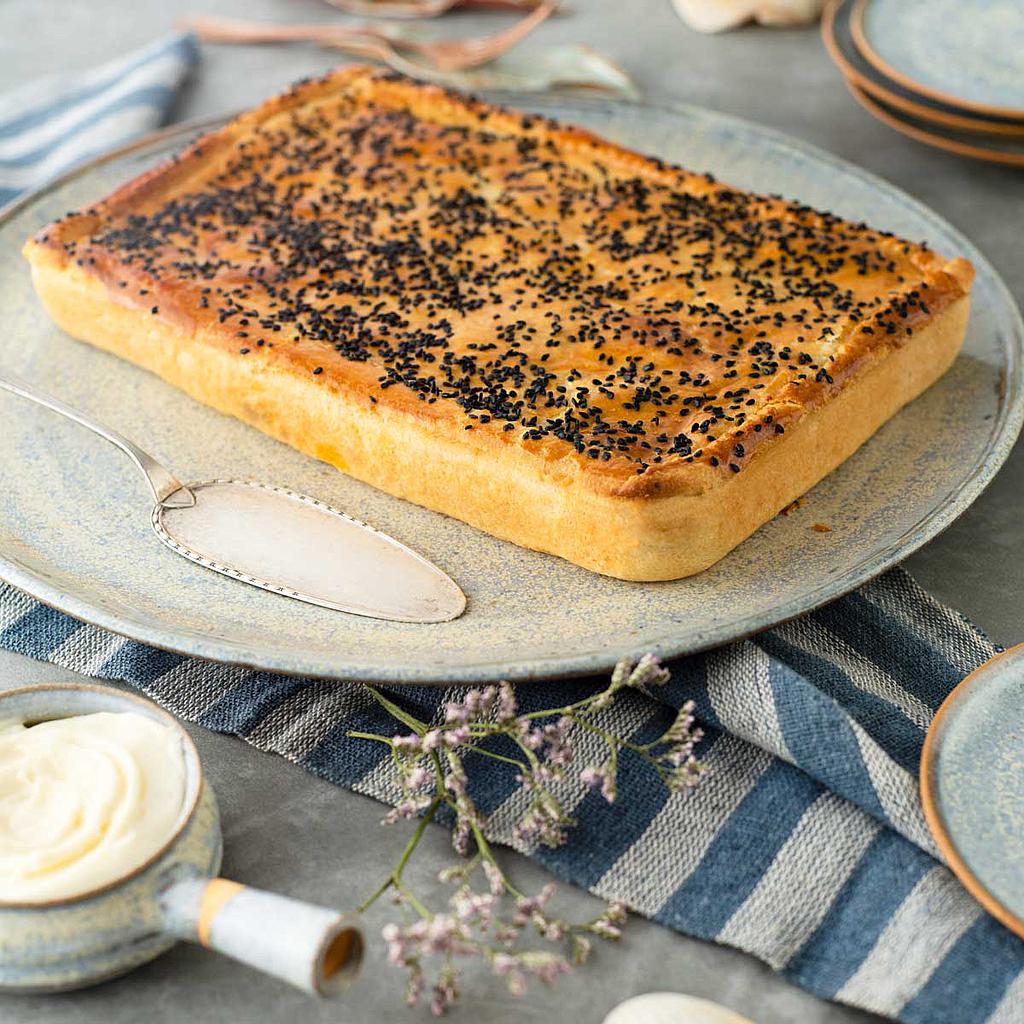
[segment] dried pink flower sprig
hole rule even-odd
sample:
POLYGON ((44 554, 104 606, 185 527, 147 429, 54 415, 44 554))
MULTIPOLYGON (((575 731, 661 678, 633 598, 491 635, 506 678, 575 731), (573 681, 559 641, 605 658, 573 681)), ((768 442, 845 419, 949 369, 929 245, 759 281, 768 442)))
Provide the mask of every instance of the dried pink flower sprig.
POLYGON ((458 868, 460 883, 445 911, 420 917, 402 926, 392 923, 383 928, 389 962, 408 970, 407 1002, 414 1006, 427 987, 425 964, 431 957, 441 960, 436 980, 431 987, 430 1007, 436 1015, 442 1015, 458 996, 459 960, 475 956, 488 964, 494 975, 504 978, 512 995, 524 994, 529 978, 551 985, 562 975, 586 961, 591 949, 590 935, 611 939, 618 938, 627 914, 624 905, 610 903, 599 917, 587 922, 571 924, 551 915, 545 908, 556 888, 550 884, 534 897, 519 895, 512 902, 503 898, 508 894, 506 878, 491 862, 475 858, 470 874, 482 863, 491 866, 487 874, 493 885, 488 892, 473 891, 463 867, 458 868), (561 945, 563 950, 515 948, 517 943, 529 928, 541 938, 561 945), (511 916, 501 916, 501 908, 511 903, 511 916))
POLYGON ((414 1006, 426 989, 426 963, 440 961, 430 994, 431 1011, 440 1016, 459 996, 459 962, 473 956, 487 963, 494 974, 505 978, 512 994, 522 994, 530 978, 549 984, 588 958, 592 936, 616 940, 626 919, 625 907, 614 902, 590 922, 569 923, 548 913, 554 885, 529 898, 514 886, 496 860, 486 837, 487 822, 468 794, 464 756, 473 753, 512 765, 529 801, 514 831, 519 846, 560 846, 575 822, 554 789, 573 773, 586 786, 598 790, 609 803, 616 799, 619 757, 625 753, 647 762, 670 792, 683 792, 695 785, 703 769, 693 752, 702 735, 694 720, 692 701, 684 704, 662 736, 642 745, 619 737, 600 722, 623 690, 663 687, 670 675, 650 654, 635 664, 620 661, 605 689, 567 706, 522 713, 509 683, 469 690, 459 701, 446 703, 441 724, 422 723, 371 686, 371 695, 411 732, 390 737, 353 731, 349 736, 387 744, 403 797, 384 819, 385 824, 422 816, 398 864, 362 909, 390 890, 403 911, 404 925, 390 924, 383 930, 390 962, 408 970, 407 1001, 414 1006), (442 881, 458 883, 445 911, 431 911, 405 884, 403 873, 428 824, 444 806, 454 816, 453 847, 466 860, 440 873, 442 881), (575 765, 578 740, 586 734, 598 737, 607 753, 601 764, 575 765), (560 946, 560 952, 519 946, 528 932, 560 946), (485 745, 495 737, 505 737, 515 745, 516 756, 503 755, 485 745), (485 892, 474 891, 472 882, 479 870, 486 882, 485 892))

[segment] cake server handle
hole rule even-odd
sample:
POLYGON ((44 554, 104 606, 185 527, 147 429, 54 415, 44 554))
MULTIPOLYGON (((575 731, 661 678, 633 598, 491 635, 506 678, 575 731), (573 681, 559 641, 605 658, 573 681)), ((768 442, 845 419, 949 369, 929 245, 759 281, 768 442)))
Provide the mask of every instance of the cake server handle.
POLYGON ((186 508, 195 505, 195 498, 191 491, 151 456, 121 434, 107 427, 81 412, 11 375, 0 375, 0 389, 32 401, 85 427, 114 445, 127 455, 146 478, 157 503, 168 508, 186 508))

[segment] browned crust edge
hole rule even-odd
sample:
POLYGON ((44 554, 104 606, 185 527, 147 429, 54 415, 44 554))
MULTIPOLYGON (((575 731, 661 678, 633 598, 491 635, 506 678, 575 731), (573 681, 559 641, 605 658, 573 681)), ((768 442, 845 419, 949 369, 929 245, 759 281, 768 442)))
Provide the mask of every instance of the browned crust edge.
POLYGON ((892 415, 941 376, 959 352, 969 312, 969 297, 963 296, 892 352, 866 369, 834 398, 773 442, 744 471, 701 493, 650 496, 601 494, 575 485, 577 481, 539 473, 527 454, 516 448, 484 453, 466 444, 462 430, 453 421, 443 430, 369 402, 348 402, 316 385, 309 375, 270 371, 262 363, 237 361, 230 353, 141 310, 109 302, 105 285, 78 267, 65 268, 44 259, 33 264, 35 286, 53 319, 70 334, 145 367, 199 400, 387 492, 460 519, 494 535, 526 547, 553 553, 591 570, 622 579, 645 581, 677 579, 706 569, 845 460, 892 415))
MULTIPOLYGON (((301 83, 199 140, 178 155, 129 182, 90 209, 55 223, 26 244, 26 255, 32 263, 69 267, 63 244, 94 232, 109 216, 188 187, 190 179, 202 180, 211 160, 254 126, 326 95, 347 89, 397 96, 420 116, 435 120, 467 120, 509 133, 555 135, 564 146, 597 150, 601 159, 653 180, 669 182, 692 191, 709 191, 722 187, 701 176, 628 150, 581 128, 560 125, 537 116, 528 115, 529 128, 523 128, 523 116, 434 86, 422 85, 359 65, 301 83)), ((827 382, 810 379, 792 382, 737 434, 726 434, 705 448, 708 455, 723 455, 741 436, 747 448, 744 471, 781 439, 768 432, 756 433, 753 427, 767 415, 790 432, 797 422, 835 398, 854 381, 907 343, 903 334, 891 340, 864 332, 870 319, 848 330, 827 382)), ((598 495, 648 499, 680 495, 698 496, 730 483, 725 461, 717 470, 706 463, 667 462, 649 467, 641 474, 606 472, 571 459, 540 459, 526 451, 519 451, 524 462, 532 462, 537 472, 563 484, 571 482, 598 495)), ((974 272, 970 263, 962 258, 947 260, 928 250, 912 246, 913 261, 923 275, 919 286, 930 313, 911 312, 903 321, 917 334, 969 291, 974 272)), ((511 447, 506 439, 478 430, 462 437, 462 443, 481 455, 503 452, 511 447)), ((178 325, 227 353, 235 351, 230 332, 207 329, 199 332, 179 314, 178 325)), ((368 404, 368 398, 348 382, 333 381, 327 373, 319 386, 333 388, 340 399, 368 404)), ((173 286, 152 282, 158 292, 162 318, 175 320, 173 286)), ((302 356, 283 355, 279 350, 274 357, 284 372, 309 373, 302 356)), ((403 403, 401 413, 439 430, 436 417, 427 417, 418 402, 403 403)), ((109 288, 110 301, 143 309, 132 288, 121 293, 109 288)), ((117 263, 101 276, 142 280, 144 275, 117 263)), ((906 243, 893 237, 886 243, 902 249, 906 243)))

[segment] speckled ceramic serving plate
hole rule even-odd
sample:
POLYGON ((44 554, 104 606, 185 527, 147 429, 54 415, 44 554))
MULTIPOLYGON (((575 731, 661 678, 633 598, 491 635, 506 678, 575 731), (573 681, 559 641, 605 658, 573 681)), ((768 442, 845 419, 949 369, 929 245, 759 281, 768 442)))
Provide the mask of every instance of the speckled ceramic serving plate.
POLYGON ((1024 645, 1019 645, 989 661, 964 680, 943 703, 929 730, 921 762, 922 798, 928 823, 948 863, 975 898, 1001 922, 1024 938, 1024 645))
POLYGON ((1019 0, 856 0, 853 13, 853 26, 858 46, 865 58, 887 77, 920 94, 979 113, 1024 119, 1024 7, 1019 0))
POLYGON ((1021 352, 1024 328, 1005 287, 980 252, 944 222, 907 196, 850 165, 765 129, 707 111, 581 102, 518 101, 518 105, 574 121, 624 143, 750 188, 782 193, 968 257, 977 266, 974 309, 964 353, 944 379, 884 427, 859 453, 810 493, 799 510, 773 520, 710 571, 682 581, 649 585, 616 581, 487 536, 456 521, 385 495, 203 406, 140 369, 70 339, 50 323, 34 295, 19 249, 24 238, 56 215, 88 203, 182 145, 196 130, 177 130, 101 161, 10 210, 0 224, 0 304, 7 318, 0 336, 0 364, 128 434, 184 478, 253 477, 312 494, 393 535, 448 570, 468 595, 468 611, 455 622, 433 625, 388 623, 334 613, 250 588, 179 559, 151 535, 148 497, 136 472, 114 449, 73 425, 12 397, 0 396, 0 577, 78 617, 157 646, 209 658, 287 672, 351 679, 434 682, 537 677, 604 670, 620 656, 652 650, 667 656, 708 648, 772 625, 833 599, 894 564, 944 528, 975 499, 1007 455, 1022 421, 1021 352))

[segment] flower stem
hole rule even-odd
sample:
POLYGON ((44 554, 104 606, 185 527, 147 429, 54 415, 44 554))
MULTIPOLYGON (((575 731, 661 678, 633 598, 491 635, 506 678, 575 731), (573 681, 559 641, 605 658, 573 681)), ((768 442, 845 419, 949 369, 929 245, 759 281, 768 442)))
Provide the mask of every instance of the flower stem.
POLYGON ((592 694, 572 704, 563 707, 524 713, 518 717, 530 720, 549 717, 570 715, 588 710, 589 705, 604 694, 603 693, 592 694))
POLYGON ((617 736, 607 730, 586 721, 577 720, 576 724, 589 731, 600 736, 611 749, 617 747, 629 750, 634 753, 653 763, 654 759, 649 753, 650 745, 638 745, 617 736))
POLYGON ((467 745, 464 749, 468 752, 476 753, 492 759, 513 765, 522 770, 528 768, 523 762, 517 759, 496 753, 475 745, 467 745))
POLYGON ((354 738, 374 741, 385 744, 389 746, 393 746, 392 740, 384 736, 376 734, 353 731, 348 731, 345 735, 349 738, 354 738))
POLYGON ((497 862, 487 840, 479 826, 475 823, 470 823, 480 856, 494 866, 501 875, 502 882, 509 893, 519 899, 526 899, 525 895, 512 884, 505 873, 497 862))
POLYGON ((402 883, 402 873, 412 854, 443 801, 442 797, 435 797, 423 815, 413 835, 407 844, 400 859, 391 873, 372 895, 357 909, 360 913, 364 912, 384 894, 387 890, 393 886, 400 889, 410 900, 419 913, 424 916, 430 916, 429 911, 405 889, 402 883))
POLYGON ((400 707, 388 699, 374 686, 370 685, 365 688, 374 699, 394 717, 421 736, 427 731, 428 726, 406 712, 400 707))

